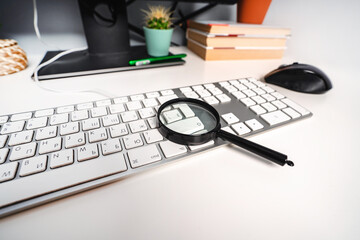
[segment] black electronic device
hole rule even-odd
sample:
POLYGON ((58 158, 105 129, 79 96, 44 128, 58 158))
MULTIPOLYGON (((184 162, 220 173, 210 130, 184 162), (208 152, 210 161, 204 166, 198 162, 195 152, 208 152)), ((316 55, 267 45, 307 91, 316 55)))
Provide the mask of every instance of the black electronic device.
MULTIPOLYGON (((132 70, 162 66, 167 66, 185 64, 184 60, 180 59, 140 66, 130 66, 128 61, 136 59, 143 59, 151 57, 147 53, 145 46, 130 46, 129 31, 129 26, 127 14, 127 5, 132 4, 133 0, 128 1, 124 0, 78 0, 81 15, 88 49, 83 51, 69 53, 52 63, 40 69, 38 73, 38 80, 44 80, 65 77, 77 76, 102 73, 118 71, 132 70)), ((219 3, 226 4, 235 4, 237 0, 164 0, 162 1, 185 2, 206 2, 214 6, 219 3)), ((41 63, 50 59, 62 51, 49 51, 45 56, 41 63)))
POLYGON ((332 88, 332 84, 330 80, 325 73, 316 67, 306 64, 300 64, 296 62, 289 65, 283 65, 267 74, 264 78, 265 82, 273 84, 295 91, 307 93, 318 94, 324 93, 332 88))

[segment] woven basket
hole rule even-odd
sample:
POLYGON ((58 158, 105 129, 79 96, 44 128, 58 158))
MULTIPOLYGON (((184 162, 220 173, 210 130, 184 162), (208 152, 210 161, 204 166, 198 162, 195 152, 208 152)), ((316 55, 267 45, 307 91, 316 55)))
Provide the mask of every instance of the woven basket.
POLYGON ((20 48, 15 40, 9 39, 0 39, 0 76, 2 76, 18 72, 26 68, 27 66, 27 57, 25 52, 20 48))

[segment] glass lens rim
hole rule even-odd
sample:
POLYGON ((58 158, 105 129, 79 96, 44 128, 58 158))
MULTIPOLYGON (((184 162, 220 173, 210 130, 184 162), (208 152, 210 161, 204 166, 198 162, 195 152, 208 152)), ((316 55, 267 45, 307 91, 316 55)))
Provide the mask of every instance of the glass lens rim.
POLYGON ((215 138, 215 134, 221 127, 219 114, 216 109, 207 103, 196 99, 190 98, 177 98, 168 101, 162 104, 159 108, 157 114, 157 119, 159 126, 158 130, 163 136, 171 141, 181 144, 196 145, 208 142, 212 139, 215 138), (211 113, 215 117, 216 121, 216 126, 211 130, 209 132, 198 135, 190 135, 177 132, 167 127, 160 119, 160 113, 167 107, 173 104, 179 103, 180 102, 186 102, 198 105, 211 113))

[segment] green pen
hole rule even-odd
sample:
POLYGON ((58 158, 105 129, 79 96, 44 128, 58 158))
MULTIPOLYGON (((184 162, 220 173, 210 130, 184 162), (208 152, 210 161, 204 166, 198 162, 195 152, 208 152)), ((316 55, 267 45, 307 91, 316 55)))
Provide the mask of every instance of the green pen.
POLYGON ((156 57, 144 59, 136 60, 131 60, 129 61, 129 65, 134 65, 136 66, 145 65, 149 64, 153 62, 166 60, 173 59, 178 59, 183 58, 187 56, 186 54, 176 54, 178 55, 173 55, 160 57, 156 57))

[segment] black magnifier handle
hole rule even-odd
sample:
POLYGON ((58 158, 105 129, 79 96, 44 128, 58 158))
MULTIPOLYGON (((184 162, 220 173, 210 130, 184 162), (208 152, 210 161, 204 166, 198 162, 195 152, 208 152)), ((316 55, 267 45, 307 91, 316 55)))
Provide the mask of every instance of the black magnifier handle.
POLYGON ((250 141, 235 135, 222 130, 217 131, 217 136, 249 151, 253 153, 263 157, 273 162, 282 166, 286 164, 290 166, 294 166, 293 162, 289 160, 287 160, 287 156, 283 154, 263 146, 250 141))

